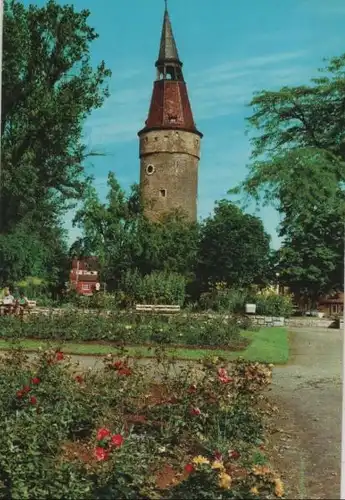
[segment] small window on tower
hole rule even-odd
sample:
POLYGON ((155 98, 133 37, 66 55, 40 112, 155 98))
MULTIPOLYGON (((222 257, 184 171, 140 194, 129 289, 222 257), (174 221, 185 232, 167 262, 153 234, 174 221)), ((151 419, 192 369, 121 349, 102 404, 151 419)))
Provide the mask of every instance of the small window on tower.
POLYGON ((169 114, 168 117, 169 122, 174 123, 177 121, 177 117, 178 116, 169 114))
POLYGON ((167 193, 166 189, 161 189, 160 192, 160 197, 166 198, 164 197, 166 197, 166 193, 167 193))
POLYGON ((146 172, 148 175, 152 175, 154 173, 155 169, 154 165, 150 164, 149 165, 148 164, 146 168, 146 172))

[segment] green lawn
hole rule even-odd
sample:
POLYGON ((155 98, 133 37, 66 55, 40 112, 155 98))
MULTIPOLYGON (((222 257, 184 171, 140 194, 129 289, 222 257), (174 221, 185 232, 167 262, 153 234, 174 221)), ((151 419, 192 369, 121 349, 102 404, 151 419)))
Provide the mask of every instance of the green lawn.
MULTIPOLYGON (((259 361, 277 364, 283 364, 287 363, 289 356, 289 346, 287 329, 279 327, 273 327, 271 328, 263 328, 256 332, 244 332, 242 335, 252 340, 249 345, 244 351, 233 352, 219 349, 197 349, 167 348, 166 352, 170 355, 182 360, 199 360, 205 357, 213 356, 217 356, 225 358, 229 360, 237 358, 240 356, 247 360, 254 361, 259 361)), ((97 356, 104 355, 111 353, 115 354, 119 352, 118 348, 107 345, 95 344, 88 344, 64 342, 51 342, 27 339, 19 341, 13 342, 5 340, 0 340, 0 350, 6 350, 16 347, 20 347, 28 351, 36 351, 40 348, 44 349, 49 348, 60 348, 67 353, 77 355, 97 356)), ((126 352, 129 356, 136 357, 150 357, 154 355, 154 349, 142 346, 126 346, 126 352)))

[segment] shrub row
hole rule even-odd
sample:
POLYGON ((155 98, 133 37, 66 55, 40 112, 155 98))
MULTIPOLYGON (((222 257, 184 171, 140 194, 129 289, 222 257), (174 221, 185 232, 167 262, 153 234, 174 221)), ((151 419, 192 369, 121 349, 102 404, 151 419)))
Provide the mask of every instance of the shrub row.
POLYGON ((259 499, 280 497, 284 494, 282 482, 269 465, 265 450, 264 409, 260 393, 270 383, 271 371, 267 366, 240 362, 229 368, 222 365, 208 362, 200 366, 198 378, 194 369, 188 369, 182 373, 164 358, 157 358, 150 368, 121 358, 107 358, 103 370, 76 373, 61 352, 44 352, 29 363, 22 353, 14 351, 8 355, 0 366, 0 498, 22 499, 39 498, 43 500, 71 498, 75 500, 127 499, 150 500, 195 499, 206 498, 211 500, 242 499, 259 499), (163 371, 166 375, 158 385, 153 383, 163 371))
POLYGON ((180 315, 176 316, 164 316, 111 313, 107 314, 96 314, 66 311, 62 314, 52 314, 48 317, 43 315, 31 315, 23 321, 13 317, 0 317, 0 329, 2 338, 35 338, 51 340, 80 341, 109 341, 128 344, 175 344, 193 346, 235 347, 242 344, 241 329, 250 327, 248 320, 244 319, 218 317, 206 319, 180 315))
POLYGON ((231 314, 244 313, 246 303, 256 304, 256 311, 258 315, 271 316, 282 316, 286 318, 292 315, 293 311, 293 303, 290 295, 283 296, 272 293, 260 294, 245 290, 214 290, 204 294, 200 297, 200 308, 204 310, 211 310, 219 312, 226 312, 231 314))

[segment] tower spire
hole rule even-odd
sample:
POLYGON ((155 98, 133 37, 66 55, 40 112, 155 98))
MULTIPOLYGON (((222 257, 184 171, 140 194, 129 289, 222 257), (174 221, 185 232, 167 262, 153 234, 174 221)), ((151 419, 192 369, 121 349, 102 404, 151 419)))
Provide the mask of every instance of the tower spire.
POLYGON ((180 62, 178 52, 173 33, 170 19, 169 15, 168 10, 167 0, 163 0, 165 1, 165 7, 161 37, 159 54, 156 66, 169 62, 173 62, 178 63, 181 65, 183 64, 180 62))

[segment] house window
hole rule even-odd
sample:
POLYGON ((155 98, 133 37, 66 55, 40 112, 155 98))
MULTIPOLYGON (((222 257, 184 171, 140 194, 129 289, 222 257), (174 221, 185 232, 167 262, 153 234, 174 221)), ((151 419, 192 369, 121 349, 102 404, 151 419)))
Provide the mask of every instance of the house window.
POLYGON ((88 291, 89 289, 90 291, 90 285, 88 283, 84 284, 86 283, 82 284, 82 290, 88 291))
POLYGON ((166 193, 167 193, 166 189, 161 189, 159 193, 160 193, 160 197, 166 198, 164 197, 166 197, 166 193))
POLYGON ((332 313, 337 313, 337 305, 333 304, 332 307, 332 313))

